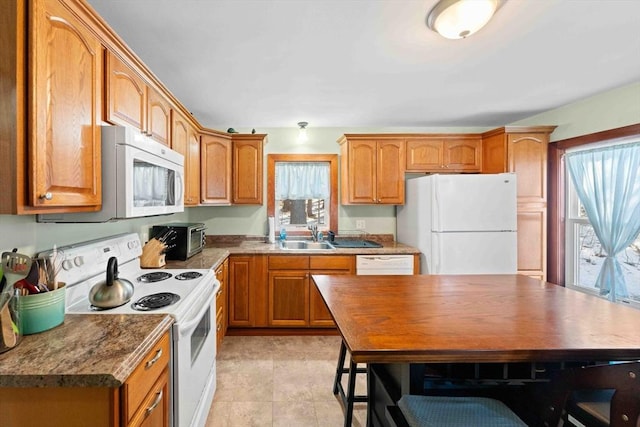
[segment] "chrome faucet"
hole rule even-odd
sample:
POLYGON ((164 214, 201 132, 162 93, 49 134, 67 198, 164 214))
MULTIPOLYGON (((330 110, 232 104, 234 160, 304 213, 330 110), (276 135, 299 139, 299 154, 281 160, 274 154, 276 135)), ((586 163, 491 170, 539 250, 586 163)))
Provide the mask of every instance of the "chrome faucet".
POLYGON ((311 224, 313 225, 309 225, 308 228, 311 232, 311 237, 314 242, 317 242, 318 240, 318 235, 317 224, 311 224))

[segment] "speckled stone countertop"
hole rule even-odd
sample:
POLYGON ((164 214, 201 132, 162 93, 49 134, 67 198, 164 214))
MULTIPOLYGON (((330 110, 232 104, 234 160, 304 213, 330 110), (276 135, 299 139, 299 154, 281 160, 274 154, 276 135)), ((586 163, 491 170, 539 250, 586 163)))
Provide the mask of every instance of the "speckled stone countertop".
POLYGON ((173 317, 163 314, 123 315, 67 314, 63 324, 52 329, 38 334, 24 336, 18 346, 0 355, 0 387, 120 387, 126 380, 156 342, 173 325, 173 317))
POLYGON ((416 248, 395 242, 378 242, 383 245, 381 248, 345 248, 321 250, 300 250, 282 249, 278 242, 274 243, 266 243, 262 241, 248 240, 246 241, 236 241, 209 243, 201 253, 194 256, 185 261, 167 261, 167 268, 194 268, 203 269, 216 268, 230 255, 236 254, 239 255, 342 255, 381 254, 385 255, 398 254, 420 254, 420 251, 416 248))

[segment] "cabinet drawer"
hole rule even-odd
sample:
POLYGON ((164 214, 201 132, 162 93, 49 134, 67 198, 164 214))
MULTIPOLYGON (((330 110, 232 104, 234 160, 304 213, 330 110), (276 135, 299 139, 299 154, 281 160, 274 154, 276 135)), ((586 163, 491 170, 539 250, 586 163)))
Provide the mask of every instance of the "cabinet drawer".
POLYGON ((219 316, 223 309, 225 305, 225 300, 224 291, 222 287, 220 287, 216 294, 215 305, 216 303, 216 315, 219 316))
POLYGON ((289 269, 296 270, 303 270, 309 268, 309 256, 269 256, 268 261, 268 270, 285 270, 289 269))
POLYGON ((169 333, 166 333, 152 348, 124 384, 124 393, 125 411, 127 414, 127 419, 132 416, 135 411, 140 405, 147 395, 152 387, 169 363, 170 357, 170 340, 169 333))
POLYGON ((225 271, 226 271, 223 266, 221 266, 216 269, 215 273, 217 280, 221 282, 222 283, 224 283, 226 278, 224 276, 225 271))
POLYGON ((216 334, 217 352, 219 352, 219 347, 222 341, 224 334, 224 323, 223 315, 224 317, 224 312, 220 311, 217 316, 216 321, 216 334))
POLYGON ((332 256, 310 256, 309 264, 309 268, 312 270, 320 269, 325 270, 352 270, 353 266, 353 256, 332 256))
POLYGON ((167 366, 151 389, 128 425, 129 427, 166 426, 170 425, 169 420, 169 404, 170 400, 169 391, 169 370, 167 366))

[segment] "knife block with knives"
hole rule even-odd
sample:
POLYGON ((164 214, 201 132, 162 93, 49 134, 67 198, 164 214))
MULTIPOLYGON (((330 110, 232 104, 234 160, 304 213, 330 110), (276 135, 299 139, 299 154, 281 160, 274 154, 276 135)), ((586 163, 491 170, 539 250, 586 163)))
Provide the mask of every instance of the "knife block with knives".
POLYGON ((157 268, 162 267, 166 265, 165 256, 167 245, 155 238, 151 238, 144 246, 142 249, 142 253, 140 257, 140 266, 143 268, 157 268))

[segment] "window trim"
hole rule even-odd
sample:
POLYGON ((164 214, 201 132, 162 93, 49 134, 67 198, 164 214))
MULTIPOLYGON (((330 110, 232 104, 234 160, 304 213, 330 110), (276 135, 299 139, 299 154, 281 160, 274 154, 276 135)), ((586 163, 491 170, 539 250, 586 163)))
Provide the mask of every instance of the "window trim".
MULTIPOLYGON (((267 216, 274 216, 275 212, 275 166, 277 162, 328 162, 330 165, 330 189, 331 199, 329 209, 329 219, 332 229, 337 232, 338 228, 338 154, 267 154, 267 216)), ((293 235, 307 235, 309 231, 297 231, 290 233, 293 235)))
POLYGON ((556 141, 550 143, 548 148, 549 176, 548 184, 549 188, 548 211, 548 248, 547 252, 548 268, 548 281, 565 286, 565 252, 566 246, 565 235, 565 202, 566 182, 564 156, 566 150, 576 147, 625 137, 640 136, 640 123, 556 141))

